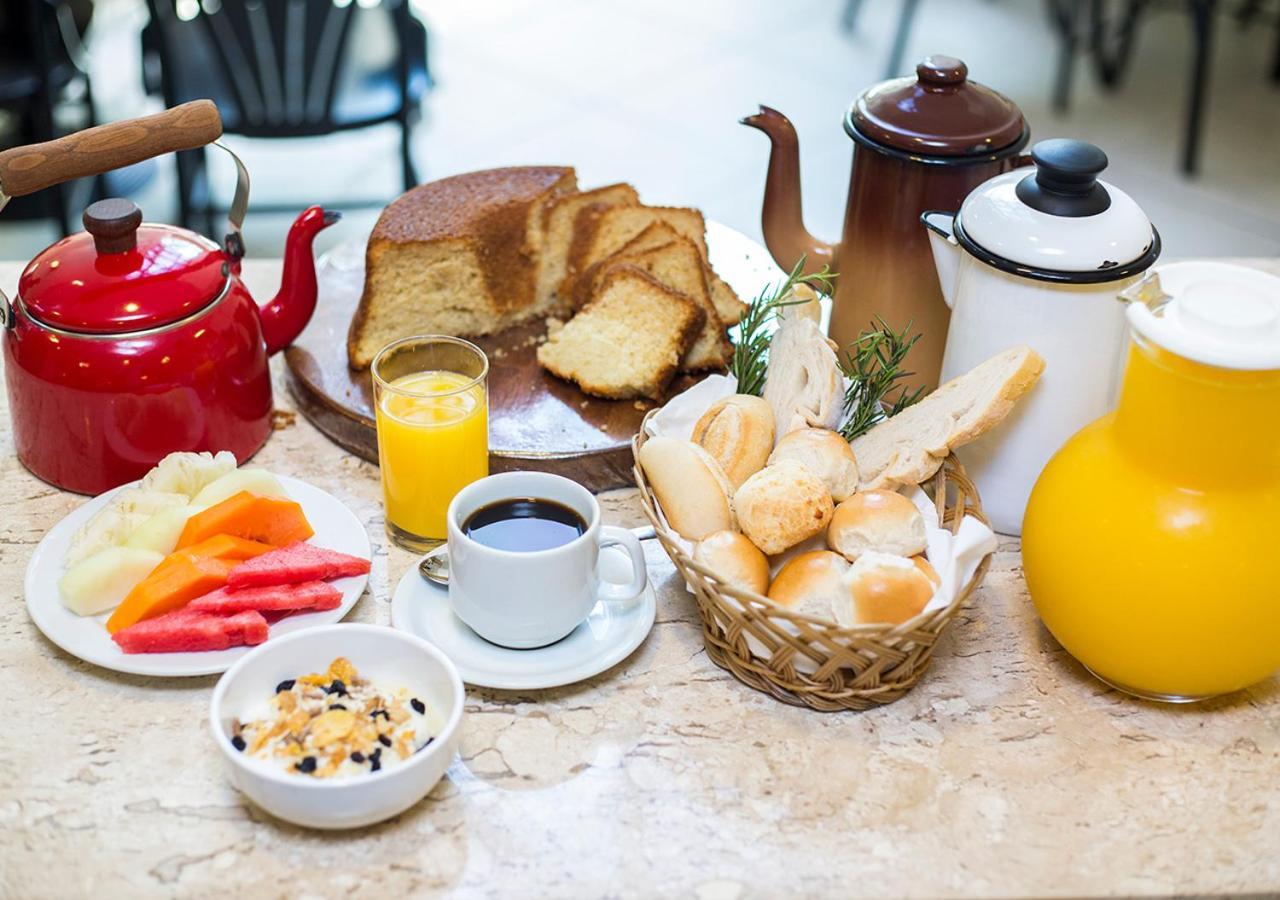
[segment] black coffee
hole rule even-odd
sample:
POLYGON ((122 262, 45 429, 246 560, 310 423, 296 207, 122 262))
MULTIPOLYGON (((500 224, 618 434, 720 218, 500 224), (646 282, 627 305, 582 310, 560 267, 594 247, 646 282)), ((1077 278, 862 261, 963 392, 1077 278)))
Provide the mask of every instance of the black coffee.
POLYGON ((585 532, 588 525, 575 510, 554 501, 531 498, 519 498, 500 501, 483 507, 470 515, 462 525, 463 534, 485 546, 505 551, 528 552, 551 549, 568 543, 585 532))

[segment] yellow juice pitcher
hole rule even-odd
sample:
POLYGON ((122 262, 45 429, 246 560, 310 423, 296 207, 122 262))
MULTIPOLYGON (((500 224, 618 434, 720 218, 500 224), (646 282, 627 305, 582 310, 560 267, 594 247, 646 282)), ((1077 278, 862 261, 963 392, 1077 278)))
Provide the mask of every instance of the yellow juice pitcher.
POLYGON ((1132 341, 1117 410, 1081 430, 1050 460, 1031 493, 1022 536, 1023 570, 1038 613, 1055 638, 1090 671, 1116 688, 1151 699, 1185 703, 1243 688, 1280 670, 1280 558, 1275 551, 1280 520, 1280 279, 1252 269, 1222 263, 1192 262, 1162 266, 1124 292, 1132 341))

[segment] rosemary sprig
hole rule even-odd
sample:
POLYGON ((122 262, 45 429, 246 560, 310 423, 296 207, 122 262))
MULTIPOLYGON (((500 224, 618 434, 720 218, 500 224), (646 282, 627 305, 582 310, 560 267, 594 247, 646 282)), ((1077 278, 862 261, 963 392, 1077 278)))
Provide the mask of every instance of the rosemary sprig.
POLYGON ((798 283, 806 283, 821 293, 832 294, 837 276, 825 265, 817 274, 803 275, 806 259, 802 256, 785 280, 776 287, 769 285, 750 303, 739 324, 739 335, 729 367, 730 372, 736 377, 738 393, 762 396, 767 372, 769 348, 774 330, 770 327, 780 308, 806 301, 787 299, 798 283))
POLYGON ((918 401, 923 393, 923 387, 911 392, 902 384, 896 398, 889 400, 889 394, 900 380, 914 374, 902 369, 906 356, 919 338, 919 333, 908 337, 911 322, 900 332, 895 332, 878 315, 870 330, 864 332, 841 354, 840 365, 845 375, 851 382, 844 400, 846 420, 840 431, 847 440, 851 440, 867 431, 882 418, 892 416, 918 401))

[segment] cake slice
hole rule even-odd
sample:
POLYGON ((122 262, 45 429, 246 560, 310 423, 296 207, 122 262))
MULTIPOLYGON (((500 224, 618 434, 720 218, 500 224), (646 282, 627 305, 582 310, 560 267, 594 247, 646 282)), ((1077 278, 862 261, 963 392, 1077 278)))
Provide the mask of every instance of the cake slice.
POLYGON ((660 400, 706 320, 704 312, 695 301, 663 286, 657 279, 637 267, 622 264, 608 273, 594 297, 576 316, 548 337, 537 353, 539 363, 554 375, 577 383, 584 392, 609 399, 645 398, 660 400))
POLYGON ((378 351, 393 340, 414 334, 435 333, 463 336, 486 335, 535 317, 535 263, 523 250, 530 239, 531 219, 550 200, 577 190, 572 167, 513 167, 467 173, 418 186, 391 203, 378 219, 367 246, 364 290, 348 334, 348 358, 353 369, 367 368, 378 351))
POLYGON ((695 301, 705 314, 705 321, 694 342, 681 360, 680 371, 693 372, 725 368, 732 354, 732 346, 711 300, 700 255, 692 242, 678 236, 667 244, 634 252, 627 252, 627 247, 588 270, 575 287, 575 294, 586 284, 590 295, 597 291, 607 274, 622 265, 635 266, 650 274, 666 287, 695 301))
POLYGON ((593 264, 613 254, 655 222, 666 223, 681 236, 694 242, 704 262, 707 257, 705 241, 705 225, 702 213, 695 209, 668 207, 631 206, 621 207, 604 207, 592 205, 580 210, 574 221, 574 229, 565 276, 561 284, 561 296, 573 296, 573 284, 593 264))
POLYGON ((634 188, 624 182, 587 191, 569 194, 552 199, 542 207, 539 215, 534 217, 539 223, 536 236, 532 236, 526 251, 537 256, 537 274, 534 305, 539 314, 555 311, 567 311, 569 298, 559 296, 558 289, 564 277, 577 213, 586 207, 594 205, 604 208, 611 206, 638 205, 640 199, 634 188))
MULTIPOLYGON (((704 273, 712 301, 715 305, 717 316, 726 328, 738 324, 747 307, 734 291, 713 269, 707 261, 704 266, 704 273)), ((619 253, 636 252, 660 246, 682 235, 665 221, 657 221, 652 223, 622 247, 619 253)))
POLYGON ((707 270, 707 277, 712 300, 718 315, 726 327, 738 324, 747 307, 733 289, 708 265, 707 270))
POLYGON ((650 224, 613 254, 588 266, 579 274, 573 286, 572 309, 579 309, 585 304, 599 284, 603 269, 607 264, 623 255, 637 254, 667 245, 677 240, 687 240, 675 229, 664 221, 656 221, 650 224))
POLYGON ((915 404, 876 425, 850 443, 858 464, 861 490, 888 488, 921 483, 933 475, 951 451, 974 440, 1003 421, 1020 398, 1034 386, 1044 368, 1044 361, 1031 347, 1019 346, 1003 352, 985 361, 970 371, 947 382, 915 404))

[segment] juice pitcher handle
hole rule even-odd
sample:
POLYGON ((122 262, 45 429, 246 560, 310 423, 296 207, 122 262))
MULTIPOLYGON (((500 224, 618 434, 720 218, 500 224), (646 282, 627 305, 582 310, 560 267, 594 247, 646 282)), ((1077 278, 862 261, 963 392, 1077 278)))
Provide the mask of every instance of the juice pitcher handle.
POLYGON ((202 147, 216 140, 222 133, 222 123, 216 106, 209 100, 195 100, 153 115, 98 126, 43 143, 12 148, 0 153, 0 207, 10 198, 27 195, 65 181, 97 175, 166 153, 202 147))

